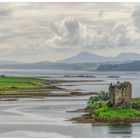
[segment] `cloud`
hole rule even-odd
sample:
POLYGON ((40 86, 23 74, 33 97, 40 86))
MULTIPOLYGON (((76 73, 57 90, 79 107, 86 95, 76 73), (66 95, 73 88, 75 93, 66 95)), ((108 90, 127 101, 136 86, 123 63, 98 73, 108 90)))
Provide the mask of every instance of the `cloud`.
POLYGON ((133 12, 132 15, 133 22, 138 32, 139 30, 140 32, 140 5, 139 5, 135 7, 133 12))
POLYGON ((99 17, 102 18, 104 14, 104 11, 102 10, 98 12, 99 17))
MULTIPOLYGON (((13 3, 8 3, 2 4, 1 2, 0 7, 0 50, 0 54, 6 54, 9 58, 16 59, 18 55, 24 59, 31 55, 37 58, 37 54, 42 59, 62 59, 57 56, 65 56, 70 55, 70 52, 75 53, 75 54, 81 51, 88 51, 97 52, 101 50, 105 53, 105 49, 112 50, 116 48, 122 50, 123 47, 132 48, 132 50, 134 46, 139 46, 140 42, 139 40, 140 34, 135 32, 133 25, 131 22, 133 17, 134 24, 138 30, 140 29, 139 16, 140 15, 138 7, 134 8, 133 15, 132 17, 132 9, 137 4, 117 3, 65 3, 13 3), (53 55, 50 54, 53 53, 53 55)), ((109 51, 107 52, 109 55, 109 51)))
POLYGON ((128 45, 131 41, 131 37, 129 37, 128 32, 129 32, 125 24, 121 23, 118 23, 112 24, 112 22, 106 22, 106 24, 100 26, 98 25, 93 28, 87 24, 81 23, 78 19, 71 17, 65 17, 61 22, 57 23, 51 23, 49 27, 53 33, 51 37, 47 39, 46 40, 46 46, 50 47, 52 49, 60 50, 62 51, 75 49, 92 49, 90 50, 99 49, 119 47, 121 48, 128 45), (108 26, 109 28, 109 29, 107 28, 108 26))
POLYGON ((79 21, 74 18, 70 17, 66 18, 59 24, 55 24, 51 23, 49 25, 51 31, 53 32, 54 36, 53 36, 50 38, 46 40, 46 45, 50 47, 53 47, 57 49, 58 48, 60 49, 64 47, 64 49, 68 48, 69 46, 74 47, 79 45, 81 36, 80 35, 80 29, 81 29, 79 21))
POLYGON ((127 32, 127 28, 126 25, 125 25, 121 23, 120 25, 120 23, 118 24, 117 24, 113 27, 112 32, 115 34, 125 34, 127 32))
POLYGON ((9 10, 5 9, 0 9, 0 18, 3 18, 9 16, 11 14, 9 10))

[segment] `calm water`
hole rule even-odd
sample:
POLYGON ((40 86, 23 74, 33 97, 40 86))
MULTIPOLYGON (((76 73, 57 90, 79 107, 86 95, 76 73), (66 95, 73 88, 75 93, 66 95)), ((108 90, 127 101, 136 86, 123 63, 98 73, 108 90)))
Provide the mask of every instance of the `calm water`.
POLYGON ((75 98, 66 97, 68 98, 49 98, 37 100, 29 99, 23 99, 18 101, 8 102, 10 101, 5 102, 1 102, 0 109, 0 137, 140 137, 140 124, 138 123, 134 124, 122 125, 101 125, 85 124, 73 123, 67 120, 72 117, 78 116, 81 114, 79 113, 68 113, 65 111, 81 108, 85 106, 85 103, 84 98, 79 98, 78 97, 79 101, 73 99, 75 98))
MULTIPOLYGON (((66 121, 69 119, 80 115, 80 113, 69 113, 65 111, 73 110, 85 107, 87 102, 88 96, 84 96, 82 97, 57 97, 41 99, 21 99, 17 101, 6 101, 0 102, 0 137, 140 137, 140 123, 131 124, 123 125, 102 125, 84 124, 74 123, 70 121, 66 121)), ((108 86, 110 82, 114 82, 118 80, 122 81, 127 80, 131 80, 133 87, 133 97, 138 97, 140 93, 139 94, 140 84, 140 72, 89 72, 55 71, 35 70, 37 71, 15 70, 0 70, 0 74, 13 75, 25 75, 31 76, 33 75, 45 77, 51 77, 55 79, 76 80, 103 80, 103 82, 90 82, 92 81, 87 82, 67 83, 63 83, 61 86, 66 89, 69 90, 93 91, 108 90, 108 86), (62 77, 66 74, 77 75, 82 74, 89 74, 95 76, 95 78, 87 78, 73 77, 75 78, 67 77, 62 77), (109 76, 113 77, 115 78, 110 78, 109 76)))

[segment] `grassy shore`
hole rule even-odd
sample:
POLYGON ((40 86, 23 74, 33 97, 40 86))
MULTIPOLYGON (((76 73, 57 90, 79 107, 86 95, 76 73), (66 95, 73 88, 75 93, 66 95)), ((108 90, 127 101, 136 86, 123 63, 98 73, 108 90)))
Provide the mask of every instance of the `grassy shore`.
POLYGON ((15 98, 29 97, 48 96, 60 96, 58 97, 67 96, 76 96, 91 95, 95 95, 98 93, 94 92, 90 92, 84 93, 76 91, 72 91, 68 93, 66 90, 59 87, 59 84, 62 83, 69 82, 67 81, 61 80, 43 79, 35 77, 22 77, 8 76, 0 75, 0 99, 3 98, 15 98), (62 93, 60 91, 61 89, 62 93), (56 92, 59 91, 59 93, 56 92), (65 94, 64 92, 65 90, 65 94))
POLYGON ((104 120, 113 120, 118 119, 122 120, 129 119, 133 117, 137 117, 140 116, 140 111, 135 109, 129 108, 117 109, 105 107, 103 107, 98 109, 97 109, 93 112, 99 119, 104 120))
MULTIPOLYGON (((45 80, 40 78, 30 77, 23 77, 7 76, 2 76, 4 75, 0 76, 0 95, 9 95, 26 94, 26 95, 29 94, 47 94, 49 89, 51 90, 52 89, 56 89, 58 88, 54 85, 55 81, 50 83, 50 81, 45 79, 45 80)), ((2 97, 4 96, 0 96, 2 97)))
POLYGON ((140 122, 140 98, 135 98, 133 99, 132 100, 132 108, 112 108, 107 106, 107 102, 97 101, 99 102, 89 103, 87 107, 87 108, 84 109, 85 112, 87 112, 87 114, 85 114, 80 117, 73 118, 70 120, 82 123, 112 123, 116 124, 123 123, 127 123, 140 122))
POLYGON ((26 77, 13 77, 7 76, 9 77, 5 76, 7 77, 3 76, 0 76, 0 90, 5 89, 24 89, 33 88, 37 88, 42 87, 42 84, 43 80, 38 78, 26 77))
MULTIPOLYGON (((140 110, 138 110, 131 108, 120 108, 122 109, 116 108, 112 108, 108 107, 106 102, 99 102, 95 103, 92 103, 87 106, 91 108, 89 111, 89 113, 94 114, 96 114, 94 115, 100 119, 107 120, 113 119, 111 120, 118 119, 127 119, 132 117, 136 117, 140 116, 140 110)), ((140 102, 140 99, 136 99, 139 100, 140 102)))

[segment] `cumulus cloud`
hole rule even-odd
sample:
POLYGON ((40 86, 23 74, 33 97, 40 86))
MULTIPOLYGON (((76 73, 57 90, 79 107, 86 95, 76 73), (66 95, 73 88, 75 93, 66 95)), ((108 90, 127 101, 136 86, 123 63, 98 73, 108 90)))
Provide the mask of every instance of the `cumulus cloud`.
MULTIPOLYGON (((88 27, 88 25, 82 23, 78 20, 76 18, 70 17, 65 17, 62 22, 58 24, 51 24, 51 27, 53 34, 54 32, 53 36, 46 40, 46 45, 55 49, 67 50, 69 49, 86 47, 90 47, 92 46, 94 41, 95 41, 95 36, 97 36, 97 31, 94 30, 88 27)), ((104 38, 100 37, 98 38, 102 38, 102 39, 104 38)), ((104 40, 105 42, 105 39, 104 40)))
POLYGON ((120 48, 128 45, 131 41, 131 37, 128 36, 128 30, 125 24, 119 23, 117 23, 112 26, 107 25, 102 26, 99 28, 93 28, 89 26, 86 24, 82 23, 78 20, 76 18, 69 17, 65 18, 64 18, 62 22, 56 24, 52 23, 50 25, 51 28, 50 28, 53 33, 53 35, 49 38, 46 41, 46 45, 54 49, 61 50, 67 50, 75 48, 83 49, 81 48, 94 49, 100 49, 109 48, 120 47, 120 48), (110 26, 110 30, 107 29, 106 26, 110 26))
POLYGON ((46 45, 48 45, 46 46, 62 49, 60 48, 65 49, 67 48, 68 50, 68 47, 72 47, 79 46, 82 40, 81 39, 82 26, 79 21, 74 18, 70 17, 66 18, 61 22, 62 23, 55 25, 57 24, 49 24, 50 29, 51 29, 54 34, 52 37, 46 40, 46 45))

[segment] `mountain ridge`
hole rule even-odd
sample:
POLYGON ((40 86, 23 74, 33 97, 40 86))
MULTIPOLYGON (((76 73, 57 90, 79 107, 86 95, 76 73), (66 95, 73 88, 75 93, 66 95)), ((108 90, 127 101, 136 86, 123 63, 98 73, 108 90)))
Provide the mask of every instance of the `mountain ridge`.
POLYGON ((101 62, 105 62, 120 61, 133 61, 140 60, 140 54, 136 53, 120 53, 119 55, 112 57, 103 56, 88 52, 80 52, 82 53, 78 53, 78 54, 68 58, 58 61, 56 62, 61 63, 88 63, 101 62))
POLYGON ((24 62, 13 61, 7 60, 0 60, 0 65, 11 65, 20 64, 24 64, 24 62))

